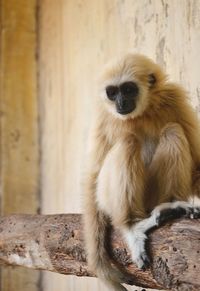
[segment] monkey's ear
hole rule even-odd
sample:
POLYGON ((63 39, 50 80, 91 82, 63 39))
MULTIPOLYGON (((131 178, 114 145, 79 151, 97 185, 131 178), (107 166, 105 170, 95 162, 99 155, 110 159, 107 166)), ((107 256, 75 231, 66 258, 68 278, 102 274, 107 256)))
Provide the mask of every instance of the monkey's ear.
POLYGON ((156 82, 156 78, 154 74, 153 73, 148 75, 148 80, 150 87, 153 87, 154 86, 156 82))

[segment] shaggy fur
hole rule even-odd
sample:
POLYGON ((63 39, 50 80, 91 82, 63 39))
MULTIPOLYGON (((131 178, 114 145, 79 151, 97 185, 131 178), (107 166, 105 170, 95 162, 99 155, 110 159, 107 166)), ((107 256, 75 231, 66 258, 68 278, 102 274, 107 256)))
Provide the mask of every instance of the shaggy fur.
POLYGON ((116 267, 109 265, 107 246, 108 240, 107 236, 110 223, 122 230, 132 253, 133 260, 142 268, 149 262, 145 249, 146 232, 152 227, 158 224, 162 209, 183 209, 183 214, 191 213, 191 208, 198 210, 192 202, 199 206, 200 186, 200 176, 197 170, 200 165, 200 130, 196 114, 188 102, 186 93, 180 86, 169 82, 160 67, 144 56, 129 54, 115 64, 107 68, 101 79, 100 89, 101 89, 92 144, 87 175, 85 182, 84 196, 85 206, 85 238, 89 264, 99 277, 104 280, 111 290, 127 290, 120 283, 131 283, 129 277, 116 267), (139 96, 136 109, 127 115, 121 115, 117 113, 113 102, 107 98, 105 90, 107 85, 118 85, 126 81, 133 81, 139 86, 139 96), (178 200, 187 202, 172 202, 178 200), (152 83, 152 76, 156 83, 152 83))

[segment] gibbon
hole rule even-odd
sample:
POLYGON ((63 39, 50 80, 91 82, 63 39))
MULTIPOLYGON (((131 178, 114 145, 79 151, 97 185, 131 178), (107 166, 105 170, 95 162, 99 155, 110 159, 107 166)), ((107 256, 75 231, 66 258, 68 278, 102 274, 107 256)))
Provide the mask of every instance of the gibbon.
POLYGON ((121 283, 133 283, 129 275, 115 265, 109 263, 108 242, 108 232, 110 224, 120 229, 130 250, 133 262, 140 268, 145 269, 149 264, 149 259, 145 247, 145 243, 147 239, 147 231, 172 218, 184 217, 196 218, 200 217, 200 130, 197 116, 188 101, 187 94, 179 85, 169 82, 166 75, 159 66, 145 56, 136 54, 128 54, 117 62, 108 67, 102 76, 100 84, 100 92, 97 107, 96 120, 92 136, 92 141, 86 177, 84 185, 84 206, 85 210, 84 217, 86 249, 90 268, 104 281, 111 290, 127 290, 121 283))

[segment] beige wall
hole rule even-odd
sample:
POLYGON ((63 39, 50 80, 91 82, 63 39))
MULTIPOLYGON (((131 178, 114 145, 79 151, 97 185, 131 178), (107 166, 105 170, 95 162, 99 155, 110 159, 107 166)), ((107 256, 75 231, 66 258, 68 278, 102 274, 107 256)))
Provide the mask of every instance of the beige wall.
MULTIPOLYGON (((37 213, 39 209, 39 155, 38 122, 37 85, 37 65, 36 58, 37 36, 37 29, 36 12, 37 0, 0 0, 0 211, 1 215, 7 215, 13 213, 37 213)), ((39 272, 34 272, 28 269, 8 267, 2 267, 1 271, 0 286, 0 291, 38 291, 38 287, 40 279, 39 272)))
MULTIPOLYGON (((80 182, 85 156, 87 135, 91 120, 92 108, 96 79, 103 64, 109 59, 130 50, 146 54, 162 65, 167 71, 172 79, 183 84, 190 93, 191 100, 196 109, 200 112, 200 0, 82 0, 43 0, 39 2, 41 7, 40 16, 39 41, 40 71, 40 109, 42 153, 42 211, 46 213, 67 212, 81 212, 81 189, 80 182)), ((78 279, 50 274, 46 274, 43 281, 44 291, 57 291, 59 285, 59 291, 90 290, 104 290, 95 279, 78 279)))

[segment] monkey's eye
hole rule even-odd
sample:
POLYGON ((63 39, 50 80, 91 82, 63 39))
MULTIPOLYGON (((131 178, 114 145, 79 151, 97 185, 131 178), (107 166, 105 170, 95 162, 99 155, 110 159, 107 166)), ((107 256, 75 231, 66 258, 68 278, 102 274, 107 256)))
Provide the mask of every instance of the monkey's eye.
POLYGON ((114 101, 116 99, 116 95, 117 95, 119 90, 118 87, 114 86, 109 86, 107 87, 106 88, 106 93, 109 100, 114 101))
POLYGON ((137 95, 139 90, 137 84, 133 82, 125 82, 127 83, 123 83, 120 87, 120 90, 123 96, 133 96, 137 95))

